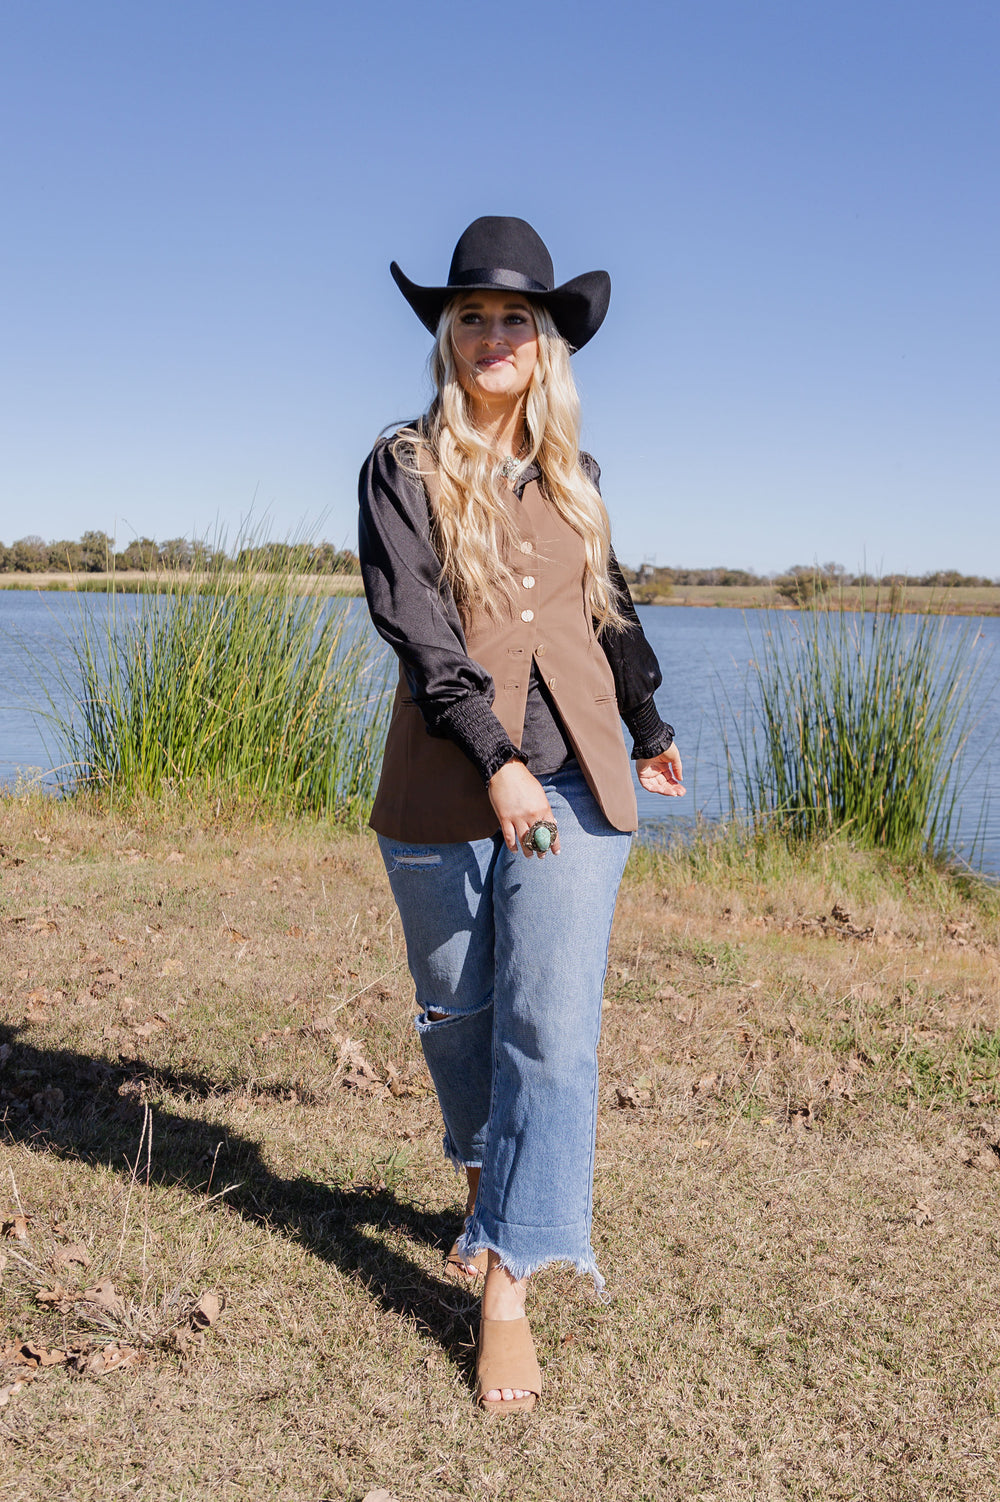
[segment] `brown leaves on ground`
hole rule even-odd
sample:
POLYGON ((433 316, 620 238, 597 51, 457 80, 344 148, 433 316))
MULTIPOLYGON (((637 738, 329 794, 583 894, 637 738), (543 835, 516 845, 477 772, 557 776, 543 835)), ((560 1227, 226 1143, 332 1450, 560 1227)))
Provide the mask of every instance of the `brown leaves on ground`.
POLYGON ((979 1140, 978 1145, 963 1160, 966 1166, 991 1174, 1000 1172, 1000 1120, 990 1120, 978 1124, 974 1133, 979 1140))
POLYGON ((338 1067, 345 1071, 341 1080, 341 1085, 366 1095, 373 1095, 385 1090, 396 1099, 418 1097, 427 1094, 430 1089, 429 1077, 421 1064, 413 1061, 399 1068, 390 1062, 386 1064, 384 1074, 375 1069, 365 1055, 360 1044, 348 1037, 334 1040, 338 1051, 338 1067))
POLYGON ((800 918, 789 926, 805 931, 817 931, 824 935, 872 942, 876 936, 876 927, 857 925, 852 920, 851 915, 842 903, 834 902, 829 916, 823 915, 810 918, 800 918))
MULTIPOLYGON (((75 1292, 66 1288, 59 1280, 50 1287, 45 1285, 36 1292, 35 1299, 38 1304, 63 1314, 67 1314, 75 1310, 85 1315, 97 1308, 104 1317, 121 1318, 126 1314, 126 1303, 109 1277, 104 1277, 91 1287, 75 1292), (93 1306, 89 1311, 79 1306, 93 1306)), ((90 1259, 81 1246, 70 1249, 87 1255, 87 1262, 80 1265, 89 1266, 90 1259)), ((69 1265, 69 1261, 59 1264, 59 1253, 52 1260, 56 1267, 69 1265)), ((71 1261, 80 1261, 80 1257, 74 1257, 71 1261)))
POLYGON ((171 1021, 163 1012, 156 1012, 142 1022, 128 1024, 129 1029, 137 1039, 147 1039, 168 1029, 171 1021))
POLYGON ((614 1105, 616 1109, 635 1110, 650 1105, 652 1097, 652 1080, 647 1076, 640 1076, 631 1084, 621 1084, 615 1087, 615 1100, 614 1105))
POLYGON ((93 1287, 85 1289, 80 1297, 86 1302, 94 1305, 113 1317, 121 1317, 125 1312, 125 1301, 117 1291, 113 1282, 108 1276, 99 1280, 93 1287))
POLYGON ((702 1076, 691 1085, 691 1094, 704 1100, 721 1095, 727 1083, 727 1078, 725 1074, 713 1071, 702 1076))
POLYGON ((30 1219, 26 1214, 19 1214, 11 1220, 4 1223, 2 1231, 3 1236, 14 1240, 23 1241, 28 1240, 30 1219))
POLYGON ((188 1312, 184 1319, 174 1327, 169 1336, 169 1342, 172 1348, 180 1353, 186 1353, 192 1345, 201 1345, 204 1341, 204 1334, 218 1319, 225 1307, 225 1298, 211 1291, 205 1291, 188 1312))
POLYGON ((110 969, 104 969, 94 976, 90 988, 90 994, 96 998, 104 997, 115 987, 119 985, 122 979, 121 974, 110 969))
MULTIPOLYGON (((12 1341, 0 1350, 0 1407, 40 1370, 61 1365, 84 1376, 103 1377, 148 1358, 152 1347, 187 1355, 203 1346, 206 1332, 215 1325, 225 1307, 225 1297, 209 1289, 202 1293, 180 1321, 165 1330, 141 1336, 141 1346, 119 1338, 109 1339, 107 1329, 130 1315, 129 1305, 109 1276, 80 1291, 73 1291, 59 1281, 37 1290, 35 1300, 41 1308, 63 1316, 71 1314, 105 1327, 105 1333, 94 1338, 82 1336, 51 1346, 38 1339, 12 1341), (18 1368, 15 1379, 3 1387, 4 1368, 18 1368)), ((90 1254, 80 1242, 61 1247, 51 1260, 66 1265, 90 1265, 90 1254)))
POLYGON ((67 1314, 71 1312, 74 1306, 75 1298, 61 1283, 57 1282, 51 1287, 43 1287, 38 1290, 35 1297, 37 1303, 58 1313, 67 1314))
POLYGON ((11 1342, 0 1351, 0 1371, 7 1366, 17 1368, 17 1375, 8 1383, 0 1386, 0 1406, 2 1406, 42 1369, 64 1365, 82 1375, 100 1377, 143 1360, 143 1353, 133 1346, 116 1342, 75 1341, 64 1347, 48 1347, 33 1341, 11 1342))

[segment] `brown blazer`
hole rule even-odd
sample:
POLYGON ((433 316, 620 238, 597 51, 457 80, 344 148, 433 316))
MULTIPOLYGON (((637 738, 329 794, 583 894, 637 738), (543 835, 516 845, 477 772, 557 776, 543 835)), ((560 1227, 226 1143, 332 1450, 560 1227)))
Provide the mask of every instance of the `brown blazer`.
MULTIPOLYGON (((611 670, 596 636, 583 593, 585 550, 582 538, 547 502, 537 481, 526 484, 520 504, 510 492, 510 509, 518 540, 509 562, 516 571, 518 602, 508 619, 499 621, 476 609, 465 624, 467 653, 491 675, 495 686, 494 712, 515 745, 520 747, 531 666, 534 659, 555 704, 586 779, 608 821, 620 831, 637 829, 637 808, 611 670)), ((491 837, 500 827, 481 777, 467 756, 451 740, 429 736, 419 709, 409 694, 401 671, 370 825, 388 838, 418 844, 455 842, 491 837)), ((437 486, 436 475, 424 473, 424 481, 432 498, 437 486)))

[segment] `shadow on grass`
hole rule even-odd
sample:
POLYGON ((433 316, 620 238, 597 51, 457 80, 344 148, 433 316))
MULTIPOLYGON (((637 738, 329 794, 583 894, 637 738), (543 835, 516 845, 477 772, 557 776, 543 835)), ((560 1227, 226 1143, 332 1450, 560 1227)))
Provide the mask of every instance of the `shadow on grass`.
MULTIPOLYGON (((226 1203, 246 1220, 295 1239, 309 1251, 359 1281, 384 1310, 415 1321, 437 1341, 465 1376, 471 1381, 474 1307, 470 1294, 435 1277, 369 1232, 398 1233, 444 1251, 456 1234, 454 1213, 421 1210, 380 1184, 343 1189, 305 1177, 279 1178, 263 1161, 258 1143, 218 1123, 188 1119, 158 1104, 154 1109, 155 1147, 149 1173, 150 1183, 182 1185, 195 1196, 217 1194, 229 1182, 236 1185, 225 1194, 226 1203)), ((102 1167, 109 1165, 131 1178, 143 1115, 142 1097, 148 1088, 205 1100, 228 1093, 219 1083, 196 1073, 151 1067, 138 1058, 116 1062, 64 1049, 38 1048, 21 1040, 22 1028, 0 1023, 0 1125, 3 1138, 26 1148, 102 1167)), ((145 1183, 144 1162, 139 1177, 145 1183)))

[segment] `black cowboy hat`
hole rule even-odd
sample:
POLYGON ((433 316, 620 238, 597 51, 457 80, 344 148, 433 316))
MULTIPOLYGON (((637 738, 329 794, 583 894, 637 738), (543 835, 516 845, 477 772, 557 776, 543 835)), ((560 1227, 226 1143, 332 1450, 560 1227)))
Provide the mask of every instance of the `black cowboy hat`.
POLYGON ((419 319, 434 334, 446 304, 460 292, 475 290, 508 290, 523 293, 547 307, 559 332, 574 350, 583 347, 597 332, 606 315, 610 299, 610 277, 604 270, 586 273, 556 287, 551 257, 541 238, 527 222, 517 217, 480 217, 467 228, 456 245, 446 287, 421 287, 408 279, 395 261, 390 268, 393 278, 419 319))

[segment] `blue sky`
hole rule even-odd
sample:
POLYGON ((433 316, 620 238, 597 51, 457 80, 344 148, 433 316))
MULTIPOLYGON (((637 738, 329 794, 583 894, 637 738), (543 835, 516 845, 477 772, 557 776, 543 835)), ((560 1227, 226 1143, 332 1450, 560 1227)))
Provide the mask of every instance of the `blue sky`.
POLYGON ((378 430, 426 405, 428 338, 388 278, 392 257, 417 281, 443 281, 457 234, 479 213, 521 214, 549 243, 559 280, 601 266, 613 275, 612 312, 597 339, 574 360, 585 411, 585 444, 599 457, 619 555, 627 561, 776 569, 813 560, 917 572, 945 566, 1000 576, 1000 194, 1000 10, 992 0, 661 0, 655 4, 486 4, 224 0, 7 0, 0 23, 0 276, 0 536, 77 537, 86 528, 163 538, 236 528, 251 509, 278 536, 303 527, 340 543, 354 541, 356 473, 378 430))

